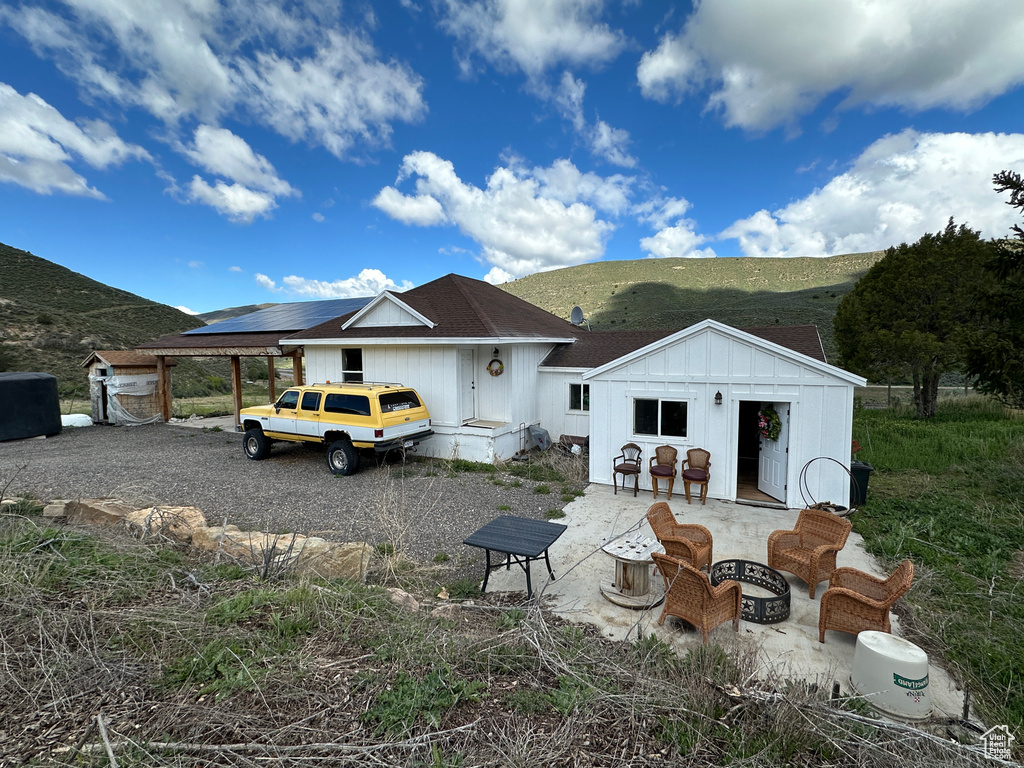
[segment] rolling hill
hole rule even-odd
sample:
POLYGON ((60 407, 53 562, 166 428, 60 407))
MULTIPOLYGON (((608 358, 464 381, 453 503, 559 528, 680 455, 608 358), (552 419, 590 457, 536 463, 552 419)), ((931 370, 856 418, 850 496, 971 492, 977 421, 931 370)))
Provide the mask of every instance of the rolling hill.
POLYGON ((737 327, 812 324, 817 326, 829 361, 837 361, 831 321, 842 297, 851 290, 858 279, 883 255, 882 251, 822 258, 779 258, 653 259, 601 262, 534 274, 501 286, 507 291, 568 320, 572 307, 579 304, 592 329, 682 328, 708 318, 737 327))
POLYGON ((61 394, 88 397, 87 373, 80 365, 94 349, 129 349, 137 344, 166 334, 184 331, 203 325, 201 321, 173 308, 103 284, 25 251, 0 243, 0 370, 40 371, 56 375, 61 394))

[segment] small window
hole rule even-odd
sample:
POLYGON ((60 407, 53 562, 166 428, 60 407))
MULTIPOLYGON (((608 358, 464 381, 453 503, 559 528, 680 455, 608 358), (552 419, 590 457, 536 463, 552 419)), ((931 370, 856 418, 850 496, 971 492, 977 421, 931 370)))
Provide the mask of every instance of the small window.
POLYGON ((318 411, 322 392, 308 391, 303 394, 301 404, 301 410, 308 411, 318 411))
POLYGON ((634 434, 666 437, 683 438, 687 437, 687 403, 682 401, 646 399, 636 398, 634 402, 634 434))
POLYGON ((351 415, 370 416, 369 397, 361 395, 341 394, 333 393, 327 395, 325 399, 324 408, 324 412, 337 413, 351 415))
POLYGON ((286 390, 279 398, 275 405, 280 409, 288 409, 293 410, 297 408, 299 399, 299 390, 286 390))
POLYGON ((589 384, 579 384, 569 383, 569 411, 589 411, 589 384))
POLYGON ((342 348, 342 373, 344 382, 360 382, 364 381, 363 374, 362 348, 342 348))
POLYGON ((415 393, 410 391, 386 392, 379 396, 380 409, 382 413, 388 413, 416 408, 420 408, 421 404, 415 393))

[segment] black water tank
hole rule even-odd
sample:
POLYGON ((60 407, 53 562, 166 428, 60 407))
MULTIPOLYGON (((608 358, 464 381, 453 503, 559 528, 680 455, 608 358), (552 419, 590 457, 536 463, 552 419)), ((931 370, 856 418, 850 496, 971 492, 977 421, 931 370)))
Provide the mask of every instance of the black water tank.
POLYGON ((59 434, 62 427, 56 377, 45 373, 25 372, 2 372, 0 376, 0 441, 59 434))

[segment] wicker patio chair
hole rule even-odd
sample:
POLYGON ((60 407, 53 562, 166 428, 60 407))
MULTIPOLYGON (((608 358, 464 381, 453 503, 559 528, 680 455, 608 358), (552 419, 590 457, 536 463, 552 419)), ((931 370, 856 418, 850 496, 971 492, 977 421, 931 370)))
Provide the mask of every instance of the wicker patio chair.
POLYGON ((649 463, 649 470, 652 482, 653 498, 657 499, 659 487, 659 479, 668 479, 667 499, 671 499, 675 478, 677 474, 676 466, 677 454, 677 449, 665 444, 655 449, 655 456, 651 457, 649 463))
POLYGON ((683 463, 683 470, 682 474, 687 502, 691 503, 690 487, 692 482, 700 486, 700 499, 702 504, 706 503, 707 494, 710 477, 710 452, 699 448, 687 450, 687 458, 683 463))
POLYGON ((697 570, 709 569, 712 562, 713 540, 710 531, 704 526, 697 524, 679 524, 666 502, 657 502, 650 507, 647 513, 647 519, 656 537, 663 546, 667 554, 685 561, 697 570))
POLYGON ((613 459, 613 479, 614 493, 617 494, 617 478, 619 474, 623 475, 623 489, 629 476, 634 476, 634 497, 638 491, 639 476, 641 471, 641 459, 642 449, 634 443, 628 443, 622 447, 621 454, 613 459))
POLYGON ((856 569, 845 567, 836 569, 831 576, 828 589, 822 595, 819 613, 819 642, 824 643, 826 629, 855 634, 868 629, 891 633, 889 613, 894 603, 909 590, 912 583, 914 570, 912 561, 908 559, 903 561, 887 579, 880 579, 856 569))
POLYGON ((836 555, 844 546, 852 527, 851 521, 822 510, 804 509, 799 514, 795 528, 791 531, 777 530, 769 535, 767 547, 769 567, 794 574, 806 582, 809 588, 809 595, 813 600, 817 583, 830 577, 836 567, 836 555))
POLYGON ((677 558, 659 553, 651 554, 665 582, 665 594, 664 607, 657 624, 662 624, 668 615, 676 616, 691 624, 701 632, 703 643, 707 643, 710 631, 720 624, 732 619, 734 631, 738 632, 741 613, 742 593, 740 583, 728 579, 717 586, 712 586, 707 575, 693 568, 687 563, 677 558))

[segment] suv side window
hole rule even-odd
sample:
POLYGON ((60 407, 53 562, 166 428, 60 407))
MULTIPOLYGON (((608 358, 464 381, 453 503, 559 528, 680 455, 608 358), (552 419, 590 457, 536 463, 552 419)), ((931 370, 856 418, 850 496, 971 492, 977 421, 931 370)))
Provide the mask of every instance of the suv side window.
POLYGON ((411 409, 420 407, 421 404, 415 393, 410 391, 404 391, 402 392, 387 392, 379 395, 380 408, 382 413, 387 413, 411 409))
POLYGON ((351 415, 369 416, 371 412, 368 397, 363 395, 358 395, 334 393, 330 393, 326 395, 324 407, 324 412, 337 413, 351 415))
POLYGON ((320 399, 322 393, 314 391, 308 391, 302 394, 301 409, 304 411, 316 411, 319 409, 320 399))
POLYGON ((275 404, 276 407, 280 409, 289 409, 293 410, 297 408, 299 397, 299 390, 288 390, 283 393, 275 404))

